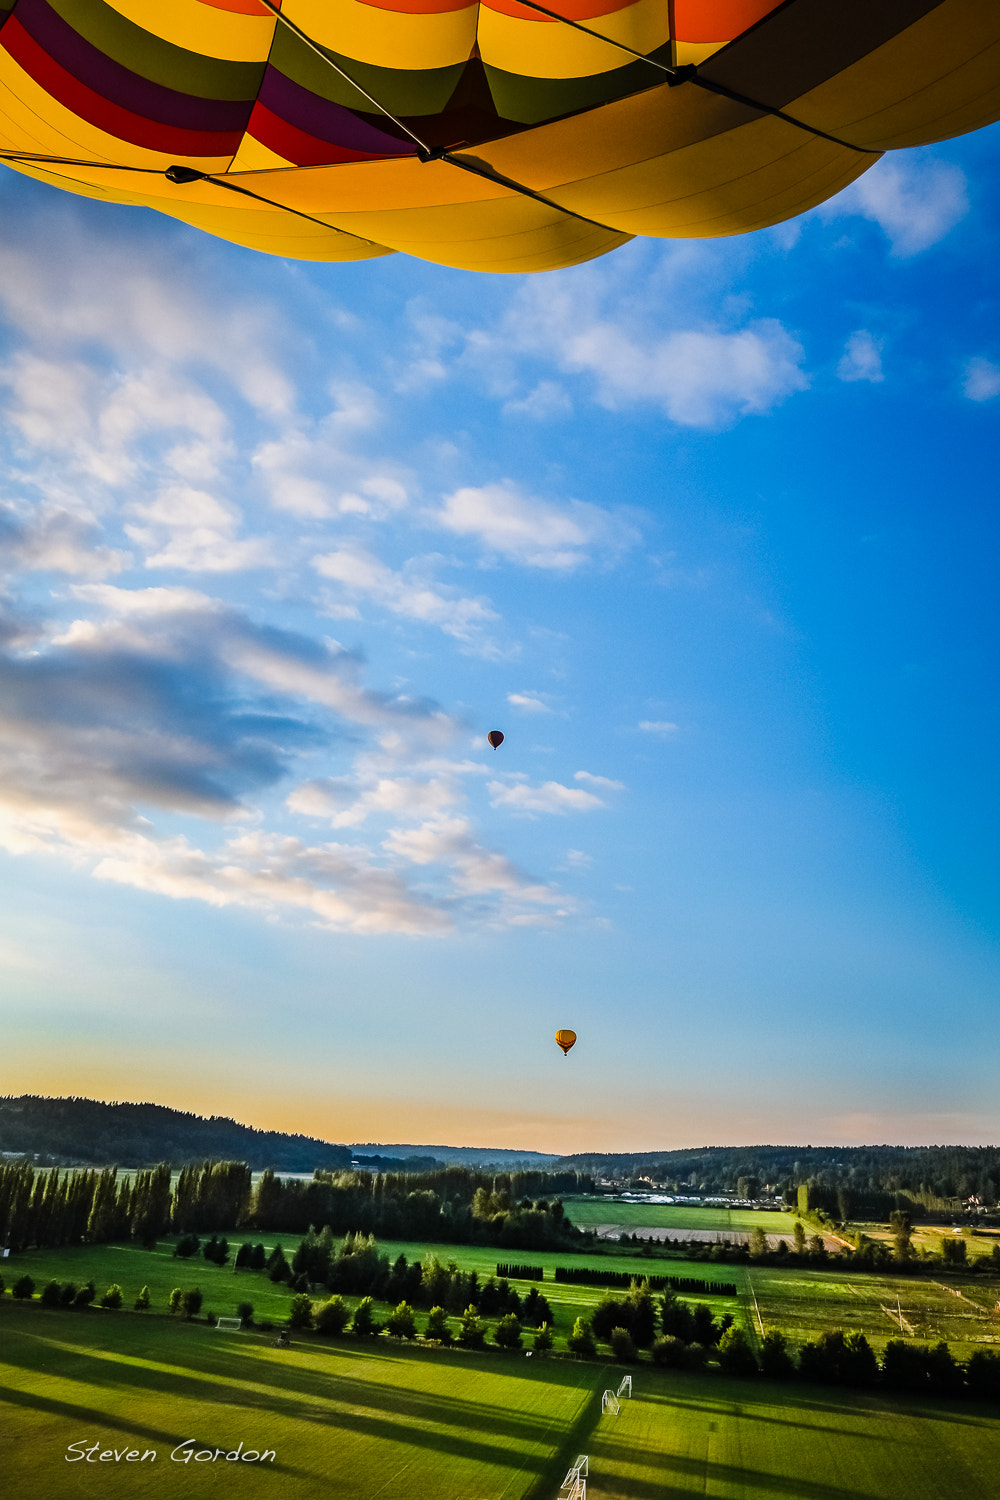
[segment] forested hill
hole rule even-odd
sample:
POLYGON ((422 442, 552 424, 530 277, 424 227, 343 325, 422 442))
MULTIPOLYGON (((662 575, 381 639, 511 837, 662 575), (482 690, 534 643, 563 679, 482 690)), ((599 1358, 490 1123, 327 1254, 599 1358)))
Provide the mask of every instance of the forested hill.
POLYGON ((311 1172, 317 1168, 333 1169, 350 1167, 351 1153, 348 1147, 307 1137, 251 1128, 226 1117, 204 1117, 149 1103, 108 1103, 82 1098, 52 1098, 30 1096, 0 1097, 0 1152, 37 1158, 42 1164, 145 1167, 165 1162, 178 1166, 207 1159, 240 1160, 256 1170, 268 1168, 283 1172, 311 1172))
POLYGON ((561 1158, 552 1166, 556 1171, 574 1170, 613 1180, 644 1179, 675 1193, 755 1192, 766 1186, 778 1193, 792 1194, 803 1185, 835 1192, 843 1189, 856 1194, 907 1193, 929 1199, 969 1198, 975 1194, 991 1205, 1000 1199, 1000 1149, 996 1146, 792 1146, 760 1145, 633 1153, 582 1153, 561 1158))

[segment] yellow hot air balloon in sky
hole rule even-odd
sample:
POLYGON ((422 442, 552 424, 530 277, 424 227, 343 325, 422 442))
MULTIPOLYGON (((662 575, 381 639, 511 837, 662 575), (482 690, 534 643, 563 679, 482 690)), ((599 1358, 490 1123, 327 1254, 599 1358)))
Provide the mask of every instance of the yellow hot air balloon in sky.
POLYGON ((486 271, 532 272, 586 261, 638 235, 688 237, 731 235, 777 223, 820 203, 865 171, 883 151, 952 137, 1000 118, 1000 4, 995 0, 409 0, 0 0, 0 158, 19 170, 88 196, 150 206, 231 241, 284 256, 331 261, 363 259, 398 250, 448 265, 486 271))
POLYGON ((566 1056, 577 1040, 577 1036, 574 1031, 567 1029, 561 1029, 556 1032, 554 1038, 558 1046, 562 1049, 564 1056, 566 1056))

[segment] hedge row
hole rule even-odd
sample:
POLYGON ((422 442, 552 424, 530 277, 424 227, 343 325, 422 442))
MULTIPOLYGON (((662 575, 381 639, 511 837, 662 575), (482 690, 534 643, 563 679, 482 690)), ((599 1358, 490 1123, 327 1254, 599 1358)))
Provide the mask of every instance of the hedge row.
POLYGON ((672 1276, 638 1276, 634 1274, 600 1268, 575 1268, 555 1267, 554 1278, 557 1282, 603 1287, 628 1289, 633 1281, 640 1280, 648 1283, 650 1291, 672 1290, 681 1294, 693 1296, 714 1295, 729 1297, 737 1297, 736 1284, 683 1278, 672 1276))
POLYGON ((540 1281, 544 1279, 544 1267, 524 1264, 514 1264, 498 1263, 495 1272, 497 1278, 506 1279, 524 1279, 532 1281, 540 1281))

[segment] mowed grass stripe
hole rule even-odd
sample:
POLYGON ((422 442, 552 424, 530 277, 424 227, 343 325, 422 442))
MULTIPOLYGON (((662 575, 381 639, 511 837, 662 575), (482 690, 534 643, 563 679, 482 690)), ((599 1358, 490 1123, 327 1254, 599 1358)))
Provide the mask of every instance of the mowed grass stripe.
POLYGON ((518 1500, 535 1481, 554 1475, 553 1455, 578 1422, 599 1377, 593 1366, 526 1361, 523 1356, 481 1355, 354 1344, 293 1343, 291 1351, 276 1350, 261 1335, 215 1333, 204 1326, 12 1307, 3 1309, 0 1463, 12 1493, 20 1480, 34 1495, 63 1497, 70 1491, 103 1496, 195 1494, 220 1479, 219 1465, 171 1464, 169 1451, 189 1437, 205 1448, 274 1448, 275 1464, 238 1470, 267 1492, 273 1488, 364 1500, 401 1481, 426 1500, 477 1496, 518 1500), (154 1448, 155 1463, 66 1463, 67 1443, 85 1440, 109 1449, 154 1448))

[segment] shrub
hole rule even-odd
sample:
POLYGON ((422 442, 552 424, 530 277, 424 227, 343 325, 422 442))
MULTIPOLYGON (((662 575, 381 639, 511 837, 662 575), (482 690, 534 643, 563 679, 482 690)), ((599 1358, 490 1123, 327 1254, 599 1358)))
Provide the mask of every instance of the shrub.
POLYGON ((173 1255, 178 1258, 189 1258, 196 1253, 200 1245, 199 1237, 194 1234, 186 1234, 181 1236, 174 1248, 173 1255))
POLYGON ((313 1319, 312 1300, 308 1293, 298 1293, 291 1300, 288 1321, 290 1328, 306 1329, 312 1326, 313 1319))
POLYGON ((51 1307, 59 1306, 61 1303, 61 1289, 60 1284, 57 1280, 52 1280, 45 1285, 40 1295, 40 1300, 43 1305, 51 1307))
POLYGON ((114 1309, 121 1308, 123 1301, 123 1293, 121 1287, 117 1284, 111 1284, 100 1299, 100 1305, 105 1308, 114 1309))
POLYGON ((32 1298, 35 1288, 35 1284, 31 1277, 25 1274, 15 1282, 12 1288, 12 1294, 15 1299, 28 1300, 32 1298))
POLYGON ((343 1333, 352 1315, 340 1295, 335 1295, 322 1304, 314 1314, 314 1326, 319 1333, 326 1336, 338 1336, 343 1333))
POLYGON ((452 1337, 444 1307, 440 1306, 431 1307, 424 1335, 426 1340, 438 1341, 445 1344, 450 1343, 452 1337))
POLYGON ((499 1347, 511 1349, 521 1347, 522 1343, 521 1325, 519 1319, 512 1313, 501 1318, 494 1331, 494 1339, 499 1347))
POLYGON ((369 1295, 362 1298, 355 1311, 352 1323, 352 1330, 356 1337, 368 1337, 374 1335, 378 1330, 374 1321, 373 1312, 373 1300, 369 1295))
POLYGON ((236 1313, 244 1326, 251 1326, 253 1322, 254 1307, 251 1303, 245 1301, 239 1303, 236 1309, 236 1313))
POLYGON ((190 1320, 195 1318, 201 1310, 203 1299, 203 1295, 199 1288, 193 1288, 183 1292, 180 1301, 181 1308, 186 1319, 190 1320))
POLYGON ((183 1294, 181 1288, 174 1288, 169 1296, 168 1303, 171 1314, 176 1314, 181 1308, 183 1294))
POLYGON ((553 1338, 549 1324, 545 1323, 535 1332, 533 1343, 533 1352, 537 1354, 544 1354, 550 1352, 553 1346, 553 1338))
POLYGON ((60 1294, 60 1301, 63 1306, 69 1306, 73 1304, 77 1295, 78 1290, 75 1284, 71 1282, 67 1282, 62 1288, 60 1294))
POLYGON ((781 1331, 776 1329, 769 1329, 763 1336, 760 1360, 761 1372, 765 1377, 778 1380, 789 1379, 795 1374, 795 1366, 787 1347, 787 1339, 781 1331))
POLYGON ((96 1288, 92 1279, 87 1284, 79 1289, 76 1293, 73 1300, 73 1306, 82 1308, 88 1306, 95 1300, 96 1294, 96 1288))
POLYGON ((636 1345, 631 1334, 628 1329, 619 1327, 612 1330, 611 1336, 609 1341, 614 1355, 619 1362, 632 1363, 636 1362, 638 1355, 636 1345))
POLYGON ((685 1354, 685 1368, 694 1373, 699 1373, 703 1371, 708 1363, 709 1349, 705 1346, 696 1342, 686 1345, 685 1354))
POLYGON ((482 1348, 485 1340, 486 1326, 480 1318, 475 1304, 470 1304, 462 1316, 459 1334, 459 1343, 468 1348, 482 1348))
POLYGON ((390 1314, 386 1322, 386 1330, 392 1337, 411 1339, 415 1338, 417 1330, 414 1309, 405 1301, 401 1301, 390 1314))
POLYGON ((596 1345, 590 1321, 581 1317, 576 1319, 572 1333, 567 1341, 568 1347, 571 1352, 581 1357, 593 1357, 596 1353, 596 1345))
POLYGON ((134 1304, 135 1310, 149 1310, 151 1299, 150 1292, 148 1286, 144 1286, 141 1290, 134 1304))
POLYGON ((732 1325, 722 1336, 718 1345, 719 1363, 725 1373, 738 1376, 750 1376, 758 1373, 758 1366, 756 1358, 743 1330, 732 1325))
POLYGON ((671 1335, 658 1337, 654 1342, 651 1350, 653 1361, 658 1365, 665 1368, 680 1369, 686 1367, 686 1355, 688 1346, 679 1338, 671 1335))

